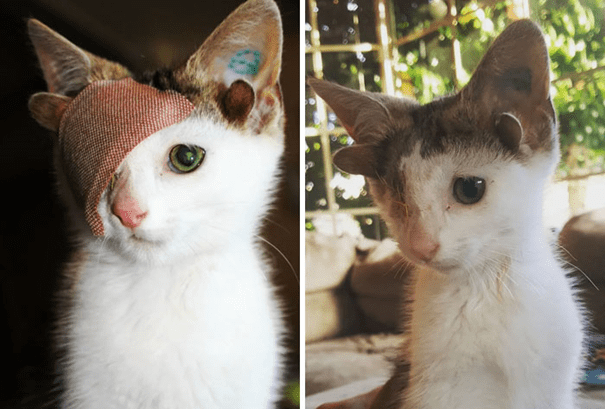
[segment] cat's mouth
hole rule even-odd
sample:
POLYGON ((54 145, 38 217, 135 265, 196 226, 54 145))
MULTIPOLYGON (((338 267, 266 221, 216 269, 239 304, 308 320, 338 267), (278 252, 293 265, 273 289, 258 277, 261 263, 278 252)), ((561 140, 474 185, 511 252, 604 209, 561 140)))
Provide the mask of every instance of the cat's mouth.
POLYGON ((163 242, 162 241, 148 236, 139 232, 132 232, 129 237, 129 240, 138 244, 147 245, 157 246, 162 244, 163 242))
POLYGON ((437 263, 430 263, 432 268, 439 272, 446 274, 448 274, 460 268, 457 264, 451 263, 435 262, 437 263))
POLYGON ((460 264, 452 260, 432 260, 428 262, 422 262, 416 264, 444 274, 449 274, 461 268, 460 264))
POLYGON ((455 270, 460 268, 460 264, 455 261, 450 259, 437 258, 433 258, 429 260, 423 260, 415 256, 409 252, 405 253, 407 259, 412 263, 419 267, 426 268, 447 274, 455 270))

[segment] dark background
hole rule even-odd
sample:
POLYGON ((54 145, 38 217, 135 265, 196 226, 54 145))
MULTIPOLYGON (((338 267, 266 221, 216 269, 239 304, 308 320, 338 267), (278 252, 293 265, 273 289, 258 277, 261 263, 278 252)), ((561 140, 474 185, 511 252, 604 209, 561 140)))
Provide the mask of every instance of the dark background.
MULTIPOLYGON (((196 0, 146 1, 124 0, 0 0, 0 204, 0 279, 2 302, 0 313, 0 408, 37 407, 52 372, 49 332, 53 318, 53 294, 57 286, 60 269, 69 252, 65 230, 64 208, 57 199, 52 172, 52 137, 30 118, 27 109, 29 95, 47 90, 25 30, 26 17, 37 18, 79 46, 100 56, 122 63, 134 71, 173 65, 186 59, 227 15, 239 5, 240 1, 196 0)), ((297 381, 299 373, 299 131, 299 2, 295 0, 277 0, 282 13, 285 37, 281 80, 287 116, 287 144, 284 162, 284 177, 275 208, 263 236, 277 247, 294 267, 295 272, 277 251, 266 247, 278 270, 275 280, 284 303, 291 337, 288 341, 288 380, 297 381)))

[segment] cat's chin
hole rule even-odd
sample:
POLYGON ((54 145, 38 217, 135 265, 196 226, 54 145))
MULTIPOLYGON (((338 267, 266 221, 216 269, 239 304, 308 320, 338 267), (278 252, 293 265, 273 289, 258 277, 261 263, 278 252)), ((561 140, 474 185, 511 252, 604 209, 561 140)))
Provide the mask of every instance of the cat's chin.
POLYGON ((167 246, 165 242, 157 240, 152 240, 136 234, 132 234, 125 239, 120 237, 119 242, 120 252, 126 257, 134 261, 156 261, 160 258, 168 258, 167 246))
POLYGON ((118 229, 113 228, 106 232, 105 238, 101 243, 101 248, 105 246, 110 246, 118 254, 123 258, 131 262, 160 263, 169 262, 176 257, 172 254, 174 250, 171 247, 171 240, 165 236, 161 238, 148 232, 142 230, 118 229))
POLYGON ((156 245, 159 246, 163 245, 164 241, 150 236, 135 232, 133 232, 128 236, 127 240, 131 242, 146 246, 152 246, 156 245))
POLYGON ((140 227, 133 229, 127 228, 117 224, 113 224, 107 231, 107 235, 111 238, 124 243, 128 245, 150 247, 161 247, 171 240, 172 236, 174 235, 174 231, 164 228, 152 228, 140 227))

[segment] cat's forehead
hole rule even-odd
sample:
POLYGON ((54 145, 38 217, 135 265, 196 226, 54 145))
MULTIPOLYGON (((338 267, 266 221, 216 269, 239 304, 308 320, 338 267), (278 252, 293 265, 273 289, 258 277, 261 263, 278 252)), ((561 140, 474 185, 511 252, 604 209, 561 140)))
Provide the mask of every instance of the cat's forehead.
POLYGON ((478 117, 454 96, 453 96, 440 99, 425 105, 421 105, 398 107, 397 111, 392 111, 392 122, 387 129, 385 136, 378 145, 379 166, 408 159, 414 155, 423 160, 430 160, 434 156, 449 155, 453 158, 463 158, 462 162, 475 162, 473 158, 479 159, 483 157, 510 156, 509 152, 505 150, 495 134, 478 126, 478 117))
POLYGON ((401 191, 404 185, 421 187, 426 183, 441 185, 450 183, 453 176, 473 176, 489 173, 501 163, 509 162, 512 155, 502 147, 495 136, 475 126, 474 119, 457 106, 455 100, 443 100, 436 103, 409 108, 406 112, 401 111, 394 121, 382 143, 377 149, 377 163, 379 175, 394 189, 401 191))
POLYGON ((202 78, 180 78, 176 76, 173 70, 167 69, 159 69, 154 71, 148 71, 138 75, 135 79, 139 82, 161 91, 174 91, 186 97, 196 108, 192 115, 199 117, 210 118, 215 121, 225 121, 216 102, 216 96, 219 92, 219 84, 213 81, 205 80, 202 78))
POLYGON ((444 177, 448 179, 454 176, 474 176, 489 173, 498 168, 503 164, 508 163, 509 159, 504 157, 494 150, 483 147, 451 148, 440 153, 436 153, 426 156, 421 155, 422 147, 421 143, 417 143, 411 154, 406 156, 399 157, 396 163, 395 170, 398 174, 403 174, 416 180, 425 180, 444 177))

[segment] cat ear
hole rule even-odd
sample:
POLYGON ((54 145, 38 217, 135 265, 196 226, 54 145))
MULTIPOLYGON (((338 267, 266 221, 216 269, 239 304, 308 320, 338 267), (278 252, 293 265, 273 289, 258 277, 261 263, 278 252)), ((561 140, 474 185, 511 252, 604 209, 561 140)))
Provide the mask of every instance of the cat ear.
POLYGON ((338 168, 350 174, 359 174, 369 177, 376 177, 376 169, 374 144, 382 139, 386 131, 385 127, 389 122, 390 114, 388 108, 380 101, 369 93, 354 90, 332 83, 312 78, 308 78, 307 82, 316 93, 330 106, 349 135, 355 140, 356 144, 340 149, 334 154, 333 161, 338 168))
POLYGON ((99 80, 120 79, 130 76, 128 70, 119 64, 111 62, 80 49, 68 40, 39 21, 31 18, 28 22, 29 36, 33 44, 47 84, 49 92, 64 95, 73 96, 93 81, 99 80))
POLYGON ((278 81, 281 67, 282 29, 279 9, 273 0, 248 0, 231 13, 214 31, 179 71, 191 81, 201 78, 211 80, 219 84, 218 102, 228 119, 239 121, 245 119, 254 106, 255 100, 259 100, 256 108, 263 110, 263 104, 271 108, 279 101, 281 104, 281 93, 278 81))
POLYGON ((68 40, 39 21, 31 18, 28 22, 28 31, 45 78, 49 92, 38 93, 32 96, 29 102, 29 108, 32 115, 41 126, 53 131, 58 130, 60 120, 71 98, 93 81, 108 79, 120 79, 130 76, 128 70, 119 64, 108 61, 85 51, 76 46, 68 40))
POLYGON ((390 114, 387 107, 370 93, 353 90, 347 88, 333 83, 312 78, 308 78, 307 82, 314 91, 319 96, 330 106, 349 135, 358 143, 367 143, 374 142, 382 138, 380 130, 389 122, 390 114))
POLYGON ((52 131, 58 131, 61 118, 72 98, 66 96, 44 92, 34 94, 30 99, 28 106, 31 114, 36 121, 42 126, 52 131))
POLYGON ((542 33, 539 27, 529 20, 520 20, 510 24, 507 28, 494 42, 483 58, 468 84, 461 92, 462 99, 470 103, 472 110, 478 113, 480 125, 496 131, 499 136, 504 135, 503 144, 507 146, 514 146, 519 135, 523 138, 519 143, 528 145, 533 150, 552 147, 553 131, 556 121, 555 113, 550 96, 550 74, 548 50, 542 33), (520 133, 516 121, 521 126, 520 133))

